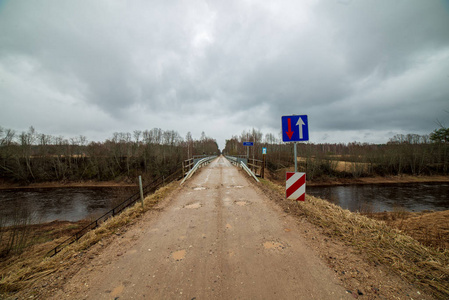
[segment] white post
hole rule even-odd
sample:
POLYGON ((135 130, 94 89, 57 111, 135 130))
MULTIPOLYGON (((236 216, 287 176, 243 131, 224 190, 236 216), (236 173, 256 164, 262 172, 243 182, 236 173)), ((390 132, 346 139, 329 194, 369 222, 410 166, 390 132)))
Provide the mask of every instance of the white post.
POLYGON ((140 174, 139 176, 139 185, 140 193, 142 208, 143 211, 144 209, 144 200, 143 193, 142 180, 140 174))

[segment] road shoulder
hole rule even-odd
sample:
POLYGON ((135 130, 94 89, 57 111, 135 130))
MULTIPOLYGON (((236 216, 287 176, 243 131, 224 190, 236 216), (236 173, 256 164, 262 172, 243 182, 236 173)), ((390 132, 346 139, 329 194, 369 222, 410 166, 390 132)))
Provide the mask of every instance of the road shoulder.
POLYGON ((301 228, 300 234, 309 246, 316 251, 319 256, 323 261, 337 276, 348 293, 350 293, 354 298, 363 297, 373 298, 424 299, 433 299, 433 297, 426 295, 416 287, 402 279, 401 277, 391 272, 387 267, 372 261, 363 252, 339 239, 326 233, 324 229, 310 223, 298 207, 301 203, 286 200, 278 191, 274 191, 263 184, 257 184, 259 190, 272 200, 272 205, 286 214, 295 219, 301 228))

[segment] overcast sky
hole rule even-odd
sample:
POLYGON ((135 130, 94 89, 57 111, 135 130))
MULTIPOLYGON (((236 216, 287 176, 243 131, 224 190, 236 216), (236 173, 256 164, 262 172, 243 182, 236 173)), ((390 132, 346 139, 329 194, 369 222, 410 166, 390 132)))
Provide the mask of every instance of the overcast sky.
POLYGON ((177 130, 183 138, 189 130, 198 139, 202 131, 217 141, 222 149, 226 139, 252 128, 276 134, 281 131, 281 115, 308 114, 310 142, 365 142, 384 143, 396 133, 428 134, 438 127, 436 120, 449 124, 449 89, 449 0, 383 0, 269 1, 237 1, 106 0, 40 1, 0 0, 0 126, 21 131, 32 125, 41 133, 71 137, 84 134, 90 141, 101 141, 112 136, 112 132, 129 132, 157 127, 167 130, 177 130))

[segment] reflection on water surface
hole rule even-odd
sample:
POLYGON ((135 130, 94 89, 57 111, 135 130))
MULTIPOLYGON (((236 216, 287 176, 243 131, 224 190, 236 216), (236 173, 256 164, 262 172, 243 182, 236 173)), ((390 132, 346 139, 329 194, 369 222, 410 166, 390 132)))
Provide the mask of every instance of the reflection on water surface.
POLYGON ((15 215, 30 216, 32 223, 37 223, 50 222, 56 220, 76 221, 90 217, 96 217, 111 209, 113 205, 118 203, 126 199, 134 193, 138 191, 138 188, 121 187, 95 188, 53 188, 0 190, 0 221, 10 225, 15 215))
POLYGON ((313 196, 320 197, 351 211, 370 212, 375 212, 392 211, 396 209, 403 209, 409 211, 415 211, 432 210, 436 211, 449 210, 449 183, 414 183, 411 184, 373 185, 354 185, 342 186, 320 187, 307 187, 306 193, 313 196))

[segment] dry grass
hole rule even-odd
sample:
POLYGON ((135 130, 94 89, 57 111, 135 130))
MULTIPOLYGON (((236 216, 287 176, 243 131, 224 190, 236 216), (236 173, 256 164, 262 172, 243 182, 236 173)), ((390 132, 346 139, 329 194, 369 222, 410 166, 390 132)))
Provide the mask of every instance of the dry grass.
POLYGON ((324 200, 310 196, 306 196, 306 201, 297 205, 290 201, 284 200, 284 187, 262 179, 263 184, 281 196, 278 201, 285 210, 295 214, 304 216, 312 223, 322 228, 327 234, 342 240, 347 244, 357 249, 366 255, 368 259, 375 263, 384 265, 410 282, 439 298, 444 299, 449 299, 449 251, 442 252, 432 247, 427 247, 413 238, 406 235, 382 222, 356 213, 352 213, 324 200))
MULTIPOLYGON (((369 163, 357 162, 353 162, 349 161, 341 160, 341 156, 335 155, 334 156, 330 156, 324 160, 329 160, 332 170, 338 172, 344 172, 351 173, 355 171, 353 170, 359 170, 362 172, 368 172, 370 164, 369 163)), ((308 159, 305 157, 298 157, 296 161, 305 163, 308 159)), ((310 158, 313 162, 316 158, 310 158)))
POLYGON ((449 250, 449 210, 445 211, 431 212, 433 211, 415 212, 408 212, 398 209, 390 213, 386 212, 376 213, 366 213, 368 217, 383 221, 390 226, 398 229, 406 234, 411 236, 426 246, 430 246, 444 252, 449 250))
POLYGON ((368 172, 369 168, 369 163, 356 162, 340 161, 336 161, 335 168, 334 170, 338 172, 346 172, 351 173, 355 170, 360 168, 361 172, 368 172))
MULTIPOLYGON (((71 263, 70 258, 78 253, 87 249, 101 240, 114 234, 120 230, 125 226, 134 223, 143 213, 141 203, 137 201, 135 205, 127 209, 119 215, 109 219, 96 229, 91 231, 85 235, 77 242, 65 248, 55 256, 51 258, 44 258, 46 253, 60 242, 66 239, 67 235, 62 236, 55 240, 36 245, 26 251, 20 255, 12 258, 5 264, 5 268, 1 270, 0 289, 0 297, 10 295, 28 287, 38 280, 50 274, 68 267, 71 263)), ((179 186, 179 182, 172 182, 158 190, 144 200, 145 211, 150 210, 160 201, 179 186)))

